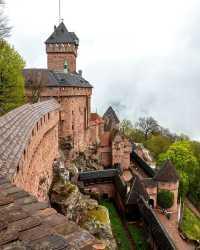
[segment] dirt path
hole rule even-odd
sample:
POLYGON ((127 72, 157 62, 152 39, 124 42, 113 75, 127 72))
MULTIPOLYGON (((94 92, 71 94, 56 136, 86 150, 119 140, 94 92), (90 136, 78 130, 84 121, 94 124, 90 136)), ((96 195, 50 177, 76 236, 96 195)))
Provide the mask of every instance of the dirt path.
POLYGON ((185 201, 185 205, 192 210, 192 211, 200 220, 200 213, 194 205, 186 198, 185 201))

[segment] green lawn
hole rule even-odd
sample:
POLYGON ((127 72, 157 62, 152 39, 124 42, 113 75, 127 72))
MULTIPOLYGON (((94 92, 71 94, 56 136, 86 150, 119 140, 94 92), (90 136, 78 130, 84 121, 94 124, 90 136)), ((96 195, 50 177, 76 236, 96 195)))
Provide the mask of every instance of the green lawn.
POLYGON ((133 224, 129 224, 128 227, 130 233, 136 245, 137 250, 147 250, 148 248, 147 244, 144 240, 143 238, 143 234, 141 230, 135 225, 133 224))
POLYGON ((114 206, 112 202, 107 201, 103 201, 102 200, 101 205, 106 206, 109 211, 110 219, 113 233, 115 237, 117 242, 119 242, 118 247, 119 250, 131 250, 131 245, 128 238, 125 230, 117 212, 115 207, 114 206))
POLYGON ((189 239, 194 240, 200 240, 200 220, 189 208, 185 207, 184 209, 184 213, 183 220, 181 225, 181 229, 183 232, 189 239))

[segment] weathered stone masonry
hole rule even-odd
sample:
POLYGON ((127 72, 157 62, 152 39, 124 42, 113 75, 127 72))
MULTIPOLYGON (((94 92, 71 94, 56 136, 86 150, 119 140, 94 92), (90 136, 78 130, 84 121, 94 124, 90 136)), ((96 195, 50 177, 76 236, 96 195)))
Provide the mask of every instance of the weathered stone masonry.
POLYGON ((8 177, 13 183, 34 195, 40 200, 47 200, 48 190, 52 180, 53 170, 52 168, 54 159, 58 156, 58 137, 59 105, 55 100, 50 100, 32 105, 28 104, 21 107, 10 112, 6 115, 0 118, 0 175, 8 177))
POLYGON ((89 125, 89 120, 91 105, 92 86, 83 78, 81 73, 76 73, 76 61, 79 42, 78 38, 73 32, 69 32, 63 22, 57 27, 55 27, 54 31, 49 38, 45 41, 46 47, 48 69, 24 69, 24 74, 26 86, 26 94, 29 100, 31 98, 33 86, 38 84, 37 81, 38 77, 33 76, 42 76, 41 82, 42 90, 40 94, 40 100, 45 100, 54 97, 61 105, 59 136, 71 141, 73 145, 74 152, 84 151, 88 147, 89 133, 88 129, 89 125))

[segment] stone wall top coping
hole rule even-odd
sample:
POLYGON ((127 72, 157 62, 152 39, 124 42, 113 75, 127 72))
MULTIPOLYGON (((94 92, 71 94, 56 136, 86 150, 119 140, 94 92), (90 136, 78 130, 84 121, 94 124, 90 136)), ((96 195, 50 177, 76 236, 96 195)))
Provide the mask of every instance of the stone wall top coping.
POLYGON ((52 112, 60 109, 60 105, 53 99, 47 101, 41 102, 34 104, 27 104, 13 110, 0 118, 0 176, 4 176, 11 177, 15 174, 19 161, 29 139, 31 135, 33 129, 39 120, 45 115, 52 112))
POLYGON ((58 249, 62 250, 67 249, 92 249, 92 246, 97 243, 96 239, 90 234, 74 223, 67 220, 65 216, 58 213, 52 208, 50 206, 48 202, 38 202, 36 198, 23 190, 14 186, 5 177, 0 177, 0 216, 1 214, 0 223, 0 249, 5 250, 20 249, 24 250, 49 249, 55 250, 58 249), (21 192, 24 194, 22 198, 21 192))

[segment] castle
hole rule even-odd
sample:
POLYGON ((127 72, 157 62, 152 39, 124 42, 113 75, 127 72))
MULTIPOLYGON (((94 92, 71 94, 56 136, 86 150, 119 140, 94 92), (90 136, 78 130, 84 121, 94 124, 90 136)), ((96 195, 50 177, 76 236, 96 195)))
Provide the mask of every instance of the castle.
MULTIPOLYGON (((79 40, 75 33, 68 31, 63 22, 61 22, 58 27, 54 26, 54 30, 50 37, 46 40, 47 63, 48 69, 25 69, 24 73, 26 84, 26 93, 29 100, 32 101, 34 86, 40 87, 39 91, 38 102, 55 98, 61 107, 59 112, 58 129, 58 133, 59 137, 71 142, 72 146, 70 160, 72 160, 78 153, 86 151, 89 148, 94 148, 100 160, 100 162, 104 168, 110 168, 113 166, 120 166, 123 181, 128 182, 135 176, 141 175, 134 169, 130 170, 130 157, 133 147, 126 137, 119 130, 120 122, 111 105, 102 117, 99 114, 91 112, 91 107, 92 85, 82 77, 82 72, 76 73, 76 64, 77 52, 79 44, 79 40)), ((156 179, 148 179, 149 175, 140 176, 141 184, 144 188, 145 192, 149 195, 152 206, 157 208, 157 196, 158 190, 165 189, 172 190, 175 196, 174 203, 171 209, 173 211, 177 210, 178 177, 176 175, 174 167, 168 163, 162 169, 161 176, 157 175, 156 179), (169 184, 163 184, 162 180, 164 176, 173 176, 176 180, 174 185, 173 178, 170 177, 163 181, 169 184)))
POLYGON ((92 85, 82 77, 82 73, 80 70, 77 74, 76 63, 77 53, 79 44, 79 40, 75 33, 68 31, 63 22, 61 22, 58 27, 54 26, 54 31, 46 41, 47 62, 48 68, 46 69, 25 69, 24 74, 26 85, 26 95, 31 103, 35 91, 39 91, 39 95, 37 101, 41 101, 55 98, 61 106, 61 110, 59 114, 59 137, 69 141, 72 145, 73 153, 84 152, 89 146, 96 145, 98 146, 98 154, 101 160, 102 166, 110 166, 114 164, 119 163, 127 169, 130 163, 129 157, 131 150, 130 143, 118 133, 110 134, 114 127, 117 131, 119 128, 119 120, 111 106, 109 108, 102 119, 97 113, 91 113, 91 107, 92 85), (115 153, 120 151, 120 155, 115 153))
POLYGON ((178 207, 177 201, 179 183, 179 179, 174 167, 170 162, 166 162, 164 166, 156 173, 138 156, 130 142, 120 131, 119 126, 120 122, 114 110, 110 106, 102 118, 99 114, 91 112, 92 85, 82 77, 82 71, 76 72, 76 62, 79 40, 75 33, 68 31, 63 22, 55 28, 52 34, 46 41, 47 63, 48 69, 24 69, 24 74, 26 86, 26 94, 29 101, 38 103, 32 104, 27 104, 12 111, 0 118, 0 212, 5 222, 0 221, 0 246, 7 244, 21 248, 28 243, 35 244, 48 244, 48 248, 54 244, 54 249, 64 249, 70 245, 76 249, 99 249, 94 246, 99 242, 90 234, 73 225, 48 205, 48 192, 52 183, 53 175, 53 163, 59 156, 59 138, 67 140, 70 144, 71 160, 80 152, 83 152, 89 148, 94 148, 105 170, 79 173, 78 181, 81 187, 90 194, 95 190, 116 200, 119 209, 123 213, 133 216, 136 210, 139 209, 140 215, 143 219, 148 233, 156 244, 156 249, 175 249, 174 245, 169 236, 159 221, 153 209, 158 208, 157 195, 160 190, 167 190, 173 193, 174 198, 172 207, 167 210, 176 215, 178 207), (62 222, 65 229, 69 225, 71 231, 63 230, 59 227, 62 222), (9 230, 12 223, 16 223, 15 232, 9 230), (39 216, 39 220, 35 221, 35 215, 39 216), (127 178, 126 174, 130 174, 132 178, 127 178))

